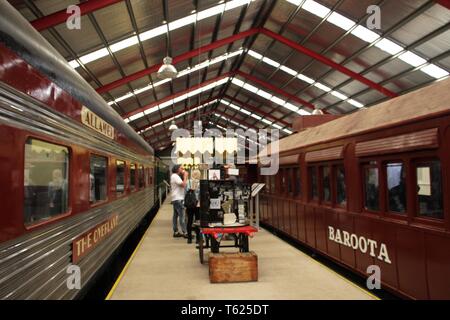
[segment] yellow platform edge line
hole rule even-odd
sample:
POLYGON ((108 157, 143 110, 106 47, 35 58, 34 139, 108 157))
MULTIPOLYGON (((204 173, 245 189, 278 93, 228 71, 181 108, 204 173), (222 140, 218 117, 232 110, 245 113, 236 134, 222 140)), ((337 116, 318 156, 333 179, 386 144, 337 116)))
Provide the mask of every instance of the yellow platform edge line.
MULTIPOLYGON (((147 233, 150 228, 151 224, 150 224, 143 235, 141 239, 128 260, 123 269, 117 278, 114 284, 105 299, 106 300, 110 300, 110 299, 114 293, 123 276, 127 270, 135 255, 141 246, 143 242, 146 237, 147 233)), ((154 218, 156 218, 156 214, 154 218)))
MULTIPOLYGON (((382 300, 376 296, 369 291, 357 285, 351 281, 347 279, 332 269, 303 252, 290 244, 292 247, 299 251, 303 254, 310 260, 314 262, 323 268, 333 273, 338 277, 351 285, 356 288, 375 299, 376 300, 382 300)), ((319 254, 321 253, 316 253, 319 254)))

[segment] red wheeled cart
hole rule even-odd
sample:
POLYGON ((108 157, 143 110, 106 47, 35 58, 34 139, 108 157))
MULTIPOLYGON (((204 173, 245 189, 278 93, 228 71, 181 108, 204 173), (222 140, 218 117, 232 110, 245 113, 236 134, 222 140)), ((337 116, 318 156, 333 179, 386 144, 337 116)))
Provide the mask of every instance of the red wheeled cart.
POLYGON ((239 248, 239 252, 249 252, 249 245, 248 236, 252 237, 254 233, 258 232, 258 228, 251 226, 247 225, 245 226, 226 226, 204 227, 200 227, 200 238, 198 244, 200 262, 203 264, 204 260, 204 249, 211 248, 211 252, 218 253, 220 247, 234 247, 239 248), (220 245, 222 239, 225 234, 233 234, 235 243, 233 245, 220 245))

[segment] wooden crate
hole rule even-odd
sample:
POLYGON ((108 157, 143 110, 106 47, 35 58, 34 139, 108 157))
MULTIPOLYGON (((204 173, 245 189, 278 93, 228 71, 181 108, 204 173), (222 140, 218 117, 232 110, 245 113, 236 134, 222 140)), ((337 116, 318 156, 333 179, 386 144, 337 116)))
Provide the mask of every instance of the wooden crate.
POLYGON ((258 274, 257 255, 253 252, 248 252, 246 253, 210 253, 209 258, 209 274, 211 283, 220 283, 239 282, 258 281, 258 274))

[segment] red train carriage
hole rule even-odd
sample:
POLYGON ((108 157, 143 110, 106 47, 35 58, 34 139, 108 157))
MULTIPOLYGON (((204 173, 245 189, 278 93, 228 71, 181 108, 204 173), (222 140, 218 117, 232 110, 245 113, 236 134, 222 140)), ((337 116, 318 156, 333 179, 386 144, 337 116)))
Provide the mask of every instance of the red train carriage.
POLYGON ((128 126, 84 80, 67 63, 28 22, 5 2, 1 2, 0 45, 0 193, 1 204, 0 225, 0 298, 65 299, 76 297, 81 290, 66 283, 70 273, 68 267, 75 263, 81 270, 80 284, 82 288, 86 286, 119 246, 155 204, 154 175, 154 158, 152 148, 128 126))
POLYGON ((382 286, 403 296, 416 299, 450 299, 450 182, 450 78, 414 92, 313 128, 307 129, 281 140, 279 147, 280 169, 277 175, 258 177, 267 184, 262 202, 262 221, 359 274, 367 276, 367 267, 374 264, 380 266, 382 286))

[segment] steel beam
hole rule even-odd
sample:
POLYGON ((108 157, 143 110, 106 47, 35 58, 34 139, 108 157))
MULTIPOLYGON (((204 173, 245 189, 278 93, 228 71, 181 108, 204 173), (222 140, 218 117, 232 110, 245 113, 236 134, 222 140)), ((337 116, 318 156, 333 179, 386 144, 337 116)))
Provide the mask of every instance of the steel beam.
POLYGON ((142 127, 136 129, 138 132, 142 130, 144 130, 160 122, 168 120, 185 112, 190 110, 186 110, 188 109, 194 109, 200 106, 210 102, 218 98, 216 97, 202 101, 200 104, 197 104, 193 106, 189 106, 189 108, 186 108, 186 107, 181 110, 177 112, 172 115, 167 116, 159 119, 142 127))
MULTIPOLYGON (((212 43, 190 51, 173 58, 173 65, 178 63, 200 55, 204 53, 218 48, 244 38, 257 34, 260 30, 255 28, 231 36, 217 41, 212 43)), ((129 82, 133 81, 150 74, 158 71, 158 70, 162 64, 160 63, 143 70, 134 73, 105 85, 96 89, 97 93, 103 93, 111 90, 129 82)))
POLYGON ((276 117, 269 113, 262 111, 262 110, 248 104, 238 99, 225 94, 224 97, 225 98, 237 104, 243 108, 259 115, 263 115, 266 118, 272 119, 273 120, 284 125, 284 126, 291 127, 291 124, 283 120, 276 117))
MULTIPOLYGON (((54 13, 34 20, 30 22, 36 30, 41 31, 65 22, 72 14, 70 11, 68 14, 66 9, 59 11, 54 13)), ((76 5, 80 8, 81 16, 89 13, 122 1, 124 0, 91 0, 76 5)))
POLYGON ((239 75, 246 79, 251 81, 272 91, 300 104, 307 107, 312 111, 316 108, 314 105, 296 96, 292 95, 285 91, 271 84, 257 78, 249 74, 245 73, 241 71, 236 71, 236 75, 239 75))
POLYGON ((368 86, 374 89, 391 98, 399 96, 396 93, 391 91, 361 75, 341 65, 322 55, 292 41, 286 38, 267 29, 261 28, 261 33, 282 43, 294 49, 299 52, 307 55, 335 69, 368 86))
POLYGON ((195 90, 203 87, 214 82, 222 80, 224 78, 231 76, 231 73, 226 73, 222 75, 199 84, 182 91, 174 94, 172 94, 163 99, 156 101, 153 102, 141 108, 132 111, 122 116, 124 119, 144 111, 162 103, 166 102, 195 90))

